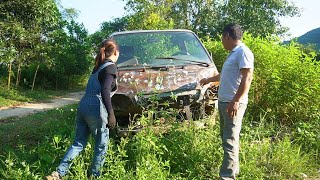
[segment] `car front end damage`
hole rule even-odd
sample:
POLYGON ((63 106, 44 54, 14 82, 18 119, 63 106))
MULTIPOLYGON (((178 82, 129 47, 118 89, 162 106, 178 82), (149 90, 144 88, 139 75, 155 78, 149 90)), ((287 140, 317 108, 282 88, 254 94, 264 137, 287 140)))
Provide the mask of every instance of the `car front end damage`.
POLYGON ((199 81, 203 78, 213 76, 218 74, 215 66, 209 67, 205 67, 197 65, 188 65, 190 66, 178 67, 173 67, 165 69, 148 69, 142 68, 139 70, 134 71, 128 70, 119 70, 118 89, 117 93, 112 97, 113 107, 116 113, 117 117, 127 117, 127 116, 141 113, 143 109, 148 107, 151 103, 149 98, 153 98, 157 99, 159 107, 166 105, 168 105, 173 108, 180 110, 185 113, 187 119, 192 119, 192 110, 196 110, 201 107, 206 108, 208 112, 211 107, 215 107, 216 105, 218 84, 210 84, 203 86, 199 86, 199 81))
POLYGON ((204 78, 215 76, 218 72, 212 58, 195 33, 189 30, 142 30, 140 31, 130 31, 118 32, 111 34, 110 38, 114 39, 119 46, 120 55, 117 63, 118 69, 118 89, 116 93, 112 98, 112 104, 120 127, 124 126, 128 126, 135 115, 141 115, 142 111, 147 111, 151 108, 156 108, 161 109, 162 107, 173 108, 183 114, 186 119, 197 119, 206 113, 209 113, 216 106, 218 83, 213 83, 203 86, 199 86, 199 81, 204 78))

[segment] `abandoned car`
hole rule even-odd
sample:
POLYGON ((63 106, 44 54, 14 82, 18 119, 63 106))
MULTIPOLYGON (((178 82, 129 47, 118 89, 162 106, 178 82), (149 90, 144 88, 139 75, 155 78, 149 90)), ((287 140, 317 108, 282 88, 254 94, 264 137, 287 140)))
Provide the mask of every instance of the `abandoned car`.
POLYGON ((218 84, 211 84, 201 87, 198 82, 203 78, 212 76, 218 74, 218 72, 212 58, 195 33, 189 30, 139 30, 137 31, 129 31, 117 32, 110 35, 110 38, 114 39, 119 45, 120 55, 117 62, 118 72, 118 89, 116 93, 112 98, 113 107, 119 124, 124 125, 127 123, 122 119, 128 119, 129 115, 140 114, 143 108, 148 106, 150 97, 154 96, 158 97, 159 104, 166 102, 170 106, 180 110, 185 114, 186 119, 190 119, 195 118, 193 112, 199 112, 203 113, 208 112, 215 106, 217 90, 218 84))

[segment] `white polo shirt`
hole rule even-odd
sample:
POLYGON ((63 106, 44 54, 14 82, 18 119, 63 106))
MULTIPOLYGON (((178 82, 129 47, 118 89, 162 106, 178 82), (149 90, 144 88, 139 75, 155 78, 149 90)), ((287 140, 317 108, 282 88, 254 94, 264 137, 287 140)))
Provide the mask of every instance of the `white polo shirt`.
MULTIPOLYGON (((232 50, 223 65, 220 77, 220 82, 218 94, 218 100, 222 102, 231 102, 234 97, 238 89, 241 82, 242 76, 240 72, 240 69, 245 68, 254 68, 254 56, 250 49, 243 43, 241 43, 232 50)), ((247 104, 248 102, 248 94, 247 94, 240 99, 240 103, 242 103, 247 104)))

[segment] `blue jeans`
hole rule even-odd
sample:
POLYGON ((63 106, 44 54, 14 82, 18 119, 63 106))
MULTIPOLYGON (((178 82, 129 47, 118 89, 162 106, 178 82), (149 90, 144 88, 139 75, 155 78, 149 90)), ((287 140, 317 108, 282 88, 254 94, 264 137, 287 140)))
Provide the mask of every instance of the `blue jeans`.
POLYGON ((60 163, 57 170, 61 177, 62 176, 66 175, 71 165, 71 161, 80 154, 80 153, 86 146, 90 132, 93 136, 95 140, 95 143, 93 159, 91 167, 91 174, 95 176, 100 176, 100 170, 104 163, 106 154, 109 137, 109 130, 103 122, 97 113, 99 110, 99 105, 89 106, 83 107, 79 106, 76 121, 76 132, 75 139, 71 147, 67 151, 60 163))
POLYGON ((242 124, 242 120, 246 109, 247 108, 247 104, 240 104, 239 108, 235 117, 231 118, 228 116, 227 109, 228 102, 220 102, 219 100, 218 105, 219 112, 220 118, 220 132, 222 140, 222 144, 224 153, 223 160, 220 170, 220 178, 224 180, 235 179, 236 175, 238 174, 240 170, 239 165, 239 146, 240 132, 242 124))

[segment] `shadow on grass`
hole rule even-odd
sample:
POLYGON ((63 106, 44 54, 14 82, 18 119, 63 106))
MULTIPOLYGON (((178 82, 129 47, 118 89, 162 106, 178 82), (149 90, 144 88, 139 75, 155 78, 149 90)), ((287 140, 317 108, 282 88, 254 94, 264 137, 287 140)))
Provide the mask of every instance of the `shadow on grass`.
POLYGON ((80 88, 76 88, 68 90, 56 90, 58 91, 52 90, 44 90, 40 89, 32 91, 27 89, 12 89, 8 90, 6 89, 0 88, 0 107, 13 106, 21 105, 22 104, 26 102, 50 102, 50 100, 58 96, 61 96, 71 92, 83 91, 83 88, 78 87, 80 88))
POLYGON ((74 120, 77 105, 69 105, 62 108, 58 108, 50 110, 19 118, 19 117, 8 118, 0 121, 0 143, 4 146, 1 146, 0 150, 0 154, 4 152, 2 148, 11 149, 13 150, 19 146, 23 145, 27 148, 31 147, 45 141, 45 137, 52 137, 58 134, 62 136, 69 135, 73 131, 75 124, 74 120))

